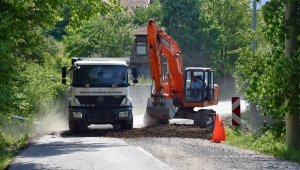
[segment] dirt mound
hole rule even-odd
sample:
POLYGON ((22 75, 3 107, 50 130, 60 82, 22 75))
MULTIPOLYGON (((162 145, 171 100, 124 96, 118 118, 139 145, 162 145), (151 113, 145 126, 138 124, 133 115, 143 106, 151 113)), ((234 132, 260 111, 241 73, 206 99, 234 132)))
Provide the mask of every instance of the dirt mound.
POLYGON ((60 133, 61 136, 65 136, 84 137, 103 137, 124 138, 130 138, 147 137, 166 138, 170 137, 187 138, 194 138, 205 139, 209 140, 212 138, 212 134, 213 130, 211 129, 200 128, 200 127, 192 125, 178 124, 169 124, 167 125, 161 125, 149 127, 139 128, 135 128, 131 130, 93 130, 89 129, 88 131, 79 133, 77 134, 72 134, 71 135, 69 131, 64 131, 60 133))

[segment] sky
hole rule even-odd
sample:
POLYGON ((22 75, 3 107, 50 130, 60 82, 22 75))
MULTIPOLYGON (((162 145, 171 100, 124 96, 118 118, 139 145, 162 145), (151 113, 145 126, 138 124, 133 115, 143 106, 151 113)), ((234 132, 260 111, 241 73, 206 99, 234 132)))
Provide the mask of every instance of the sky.
POLYGON ((261 0, 261 3, 264 4, 268 1, 270 0, 261 0))
MULTIPOLYGON (((257 3, 257 9, 259 9, 261 5, 263 5, 270 0, 261 0, 261 2, 259 3, 257 3)), ((254 0, 251 0, 250 6, 252 6, 252 1, 254 0)))
POLYGON ((263 5, 270 0, 261 0, 261 3, 259 4, 263 5))

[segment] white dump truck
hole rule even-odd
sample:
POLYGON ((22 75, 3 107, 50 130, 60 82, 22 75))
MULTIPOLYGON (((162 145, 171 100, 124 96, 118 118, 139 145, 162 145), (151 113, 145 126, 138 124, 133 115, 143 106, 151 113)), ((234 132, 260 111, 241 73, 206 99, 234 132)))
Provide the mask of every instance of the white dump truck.
POLYGON ((132 129, 133 125, 132 100, 129 95, 129 88, 130 84, 128 80, 132 80, 134 84, 138 83, 138 72, 136 67, 129 67, 129 58, 72 58, 72 65, 63 67, 62 70, 62 83, 66 84, 67 81, 66 76, 68 70, 70 75, 70 95, 68 107, 69 113, 69 128, 71 133, 77 133, 81 131, 85 131, 90 124, 110 124, 114 125, 119 124, 121 129, 132 129))

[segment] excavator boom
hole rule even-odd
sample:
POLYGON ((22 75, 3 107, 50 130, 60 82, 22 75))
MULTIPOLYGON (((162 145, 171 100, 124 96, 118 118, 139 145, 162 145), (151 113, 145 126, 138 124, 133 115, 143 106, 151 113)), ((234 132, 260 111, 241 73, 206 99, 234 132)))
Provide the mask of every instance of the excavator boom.
POLYGON ((167 98, 173 98, 171 90, 173 89, 176 94, 182 95, 183 91, 183 73, 184 71, 180 47, 177 42, 170 37, 165 31, 160 28, 155 24, 155 20, 151 19, 148 21, 147 32, 148 38, 149 56, 149 60, 152 78, 155 82, 155 94, 162 94, 164 90, 167 98), (161 57, 164 57, 167 61, 168 65, 168 69, 167 76, 171 83, 164 83, 162 77, 163 77, 162 68, 161 57))

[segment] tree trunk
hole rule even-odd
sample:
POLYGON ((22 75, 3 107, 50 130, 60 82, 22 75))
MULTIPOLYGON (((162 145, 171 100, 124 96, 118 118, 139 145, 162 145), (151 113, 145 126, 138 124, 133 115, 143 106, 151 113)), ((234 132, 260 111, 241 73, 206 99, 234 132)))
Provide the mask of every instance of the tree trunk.
MULTIPOLYGON (((295 113, 291 113, 289 110, 285 115, 286 123, 286 140, 288 147, 300 148, 299 147, 299 106, 298 106, 295 113)), ((290 57, 291 52, 296 49, 297 39, 297 35, 295 34, 295 30, 296 28, 292 25, 288 25, 290 38, 289 39, 285 38, 285 55, 286 57, 290 57)), ((285 19, 288 20, 290 19, 291 15, 292 12, 296 10, 296 6, 291 6, 291 4, 287 0, 286 3, 287 3, 286 8, 285 19)), ((289 102, 289 99, 286 99, 286 106, 289 102)))

